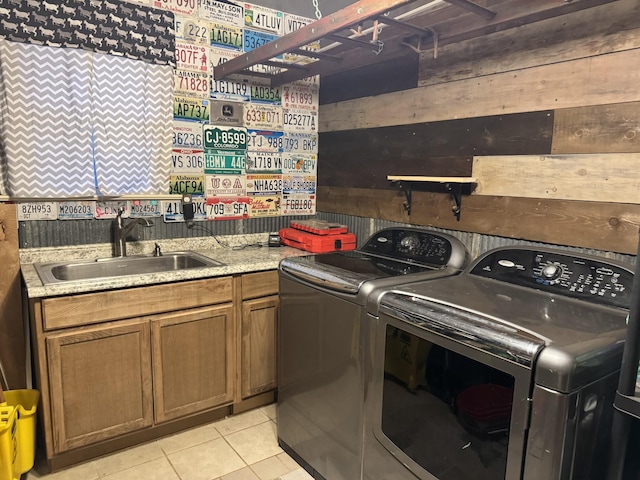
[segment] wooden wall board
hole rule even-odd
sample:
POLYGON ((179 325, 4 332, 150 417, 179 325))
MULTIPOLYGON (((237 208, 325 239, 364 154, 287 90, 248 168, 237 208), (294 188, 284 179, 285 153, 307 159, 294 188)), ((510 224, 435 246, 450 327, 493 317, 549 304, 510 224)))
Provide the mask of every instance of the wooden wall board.
POLYGON ((437 59, 429 49, 420 55, 420 69, 418 85, 424 86, 539 66, 640 47, 640 4, 635 0, 620 0, 615 2, 504 31, 461 42, 440 47, 437 59))
POLYGON ((26 354, 22 308, 20 265, 18 249, 18 228, 15 204, 0 203, 0 263, 1 267, 0 272, 0 358, 11 389, 25 388, 26 383, 26 354))
POLYGON ((443 193, 413 192, 412 215, 408 217, 402 206, 406 199, 402 191, 344 188, 336 187, 318 187, 318 210, 323 211, 404 222, 420 225, 556 244, 631 254, 636 254, 640 219, 640 205, 506 197, 484 196, 463 196, 460 222, 456 221, 451 209, 452 201, 449 195, 443 193))
POLYGON ((629 102, 616 104, 560 109, 555 112, 553 139, 551 153, 558 154, 583 153, 625 153, 640 152, 640 102, 629 102))
POLYGON ((587 154, 544 156, 496 156, 474 157, 473 175, 477 180, 477 186, 472 194, 477 195, 557 199, 635 204, 640 204, 640 152, 629 154, 587 154))
POLYGON ((640 48, 609 54, 481 77, 408 90, 321 106, 319 131, 324 132, 412 124, 452 119, 547 110, 552 109, 640 101, 640 69, 629 67, 640 64, 640 48))
POLYGON ((550 152, 553 123, 553 114, 549 111, 521 114, 503 115, 390 127, 320 133, 318 180, 319 185, 364 188, 389 188, 386 175, 463 176, 471 176, 471 156, 476 155, 528 154, 533 153, 545 154, 550 152))

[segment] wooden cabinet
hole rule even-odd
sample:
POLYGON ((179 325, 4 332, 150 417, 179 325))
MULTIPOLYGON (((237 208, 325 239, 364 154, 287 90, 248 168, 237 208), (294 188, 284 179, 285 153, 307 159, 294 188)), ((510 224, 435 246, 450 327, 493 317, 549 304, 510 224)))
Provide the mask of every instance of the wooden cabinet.
POLYGON ((161 422, 232 402, 235 370, 234 327, 233 307, 227 304, 221 306, 209 307, 158 316, 151 320, 153 344, 152 354, 153 358, 155 421, 161 422))
POLYGON ((59 452, 116 436, 149 426, 153 421, 153 410, 151 390, 150 337, 148 321, 137 320, 124 323, 117 323, 76 331, 48 336, 46 340, 49 373, 54 449, 59 452))
POLYGON ((278 274, 274 271, 242 275, 242 300, 239 327, 239 376, 240 398, 245 399, 267 391, 274 390, 277 386, 277 327, 279 306, 278 289, 278 274))

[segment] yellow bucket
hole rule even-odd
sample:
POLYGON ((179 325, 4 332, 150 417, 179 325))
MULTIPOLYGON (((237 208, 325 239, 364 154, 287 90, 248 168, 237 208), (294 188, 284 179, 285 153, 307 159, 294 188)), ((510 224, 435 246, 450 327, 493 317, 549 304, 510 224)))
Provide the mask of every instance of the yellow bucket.
POLYGON ((35 456, 35 446, 36 412, 39 399, 39 390, 11 390, 4 392, 6 403, 0 405, 0 480, 18 480, 22 473, 26 473, 33 467, 35 456))

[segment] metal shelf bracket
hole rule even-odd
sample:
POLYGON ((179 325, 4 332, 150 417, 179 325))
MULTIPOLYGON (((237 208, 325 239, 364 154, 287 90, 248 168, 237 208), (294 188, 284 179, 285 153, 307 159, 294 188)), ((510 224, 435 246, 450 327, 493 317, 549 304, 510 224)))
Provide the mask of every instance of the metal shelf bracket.
POLYGON ((452 208, 453 213, 456 217, 457 221, 460 221, 461 208, 462 204, 462 183, 445 183, 445 186, 450 193, 453 201, 456 203, 452 208))

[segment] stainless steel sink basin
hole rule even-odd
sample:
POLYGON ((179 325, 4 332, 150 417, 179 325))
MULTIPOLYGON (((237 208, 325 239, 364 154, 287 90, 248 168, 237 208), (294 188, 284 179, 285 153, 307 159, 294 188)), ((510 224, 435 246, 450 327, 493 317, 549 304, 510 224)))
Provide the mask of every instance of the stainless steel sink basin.
POLYGON ((87 261, 39 264, 34 265, 44 285, 53 283, 87 281, 116 277, 155 273, 169 272, 197 268, 222 266, 225 264, 191 251, 183 251, 181 252, 170 252, 160 256, 135 256, 116 258, 110 258, 87 261))

